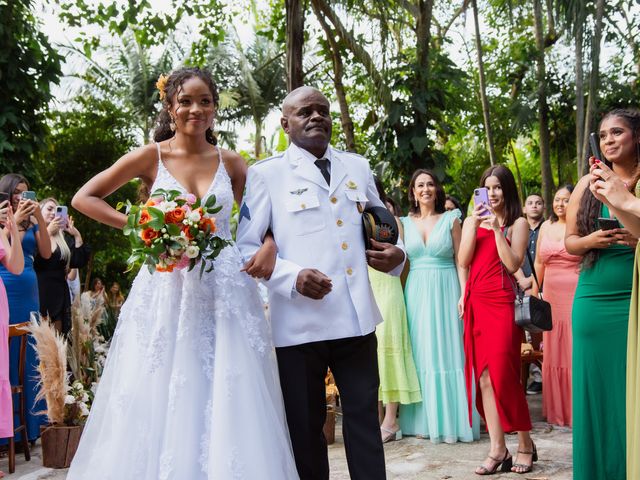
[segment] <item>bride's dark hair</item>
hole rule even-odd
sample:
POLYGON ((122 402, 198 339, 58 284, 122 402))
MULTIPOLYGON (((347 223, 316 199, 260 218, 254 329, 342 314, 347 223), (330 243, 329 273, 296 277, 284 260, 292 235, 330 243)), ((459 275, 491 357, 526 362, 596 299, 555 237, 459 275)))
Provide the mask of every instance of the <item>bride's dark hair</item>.
MULTIPOLYGON (((154 141, 157 142, 163 141, 173 137, 176 133, 170 129, 171 119, 169 112, 178 94, 182 88, 183 83, 190 78, 200 78, 210 89, 215 107, 218 108, 219 100, 219 94, 215 83, 210 72, 208 70, 197 67, 191 67, 189 68, 182 68, 175 70, 169 74, 163 87, 164 93, 164 97, 162 101, 163 107, 157 118, 157 125, 154 131, 154 141)), ((206 138, 209 143, 213 145, 217 145, 217 140, 210 126, 206 131, 206 138)))

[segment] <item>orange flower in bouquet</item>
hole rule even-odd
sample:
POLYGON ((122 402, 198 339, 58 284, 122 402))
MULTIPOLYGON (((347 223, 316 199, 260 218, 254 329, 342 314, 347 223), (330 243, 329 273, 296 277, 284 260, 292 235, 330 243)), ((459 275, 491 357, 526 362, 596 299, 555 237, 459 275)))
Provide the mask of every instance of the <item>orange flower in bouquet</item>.
POLYGON ((148 211, 149 210, 143 209, 142 208, 140 218, 138 224, 143 225, 151 221, 152 220, 151 216, 148 211))
POLYGON ((159 232, 158 232, 151 228, 146 228, 140 231, 140 237, 148 247, 150 245, 155 239, 159 237, 159 232))
POLYGON ((217 230, 215 220, 212 215, 220 211, 223 206, 216 206, 216 199, 214 195, 210 196, 204 202, 191 194, 184 194, 176 190, 167 191, 160 189, 152 193, 151 197, 144 205, 119 204, 118 208, 127 207, 127 223, 123 229, 124 234, 128 236, 132 245, 132 253, 127 261, 131 268, 141 262, 147 266, 151 272, 171 272, 185 268, 192 269, 200 263, 200 274, 213 270, 213 261, 231 241, 215 236, 217 230))

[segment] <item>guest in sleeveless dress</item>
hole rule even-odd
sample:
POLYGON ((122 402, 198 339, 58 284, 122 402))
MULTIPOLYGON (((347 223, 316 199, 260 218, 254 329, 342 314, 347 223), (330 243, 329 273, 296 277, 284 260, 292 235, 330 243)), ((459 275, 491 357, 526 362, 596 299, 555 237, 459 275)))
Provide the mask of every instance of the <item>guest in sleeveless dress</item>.
MULTIPOLYGON (((543 414, 549 423, 561 426, 571 426, 571 391, 571 363, 572 347, 571 316, 574 294, 577 284, 581 257, 569 254, 566 250, 564 244, 566 225, 566 210, 573 187, 567 184, 556 192, 553 202, 553 211, 549 219, 542 224, 539 234, 535 259, 535 271, 544 293, 544 299, 550 303, 552 311, 553 327, 551 331, 543 332, 543 343, 544 357, 542 372, 544 388, 543 395, 543 414)), ((538 284, 534 281, 532 287, 531 295, 537 296, 539 292, 538 284)))
MULTIPOLYGON (((376 328, 378 367, 380 380, 379 399, 384 408, 381 418, 381 436, 384 443, 402 438, 402 431, 397 422, 398 405, 407 405, 421 401, 421 394, 409 336, 404 294, 400 277, 386 274, 368 266, 368 275, 375 299, 383 319, 376 328)), ((395 206, 385 194, 382 184, 376 179, 376 185, 380 198, 395 217, 395 206)), ((402 236, 402 225, 396 217, 399 228, 402 236)))
POLYGON ((528 240, 528 223, 522 216, 522 209, 513 175, 504 165, 489 167, 484 173, 479 184, 488 190, 489 205, 483 204, 476 205, 471 216, 465 220, 458 257, 460 265, 468 270, 464 301, 464 346, 466 358, 465 371, 469 416, 471 422, 473 383, 477 386, 476 406, 486 422, 491 442, 490 451, 484 463, 475 470, 476 474, 487 475, 497 471, 523 473, 531 471, 533 462, 537 460, 536 447, 530 436, 531 422, 523 387, 520 383, 520 350, 522 331, 514 323, 514 274, 522 264, 528 240), (505 442, 505 432, 518 431, 518 454, 514 464, 505 442))
POLYGON ((41 315, 47 316, 58 331, 66 335, 71 330, 71 305, 69 288, 66 277, 70 268, 82 268, 88 263, 90 252, 87 245, 83 243, 82 237, 75 225, 72 217, 68 217, 68 223, 64 224, 60 217, 56 216, 56 208, 59 204, 55 198, 48 198, 40 202, 40 206, 51 240, 52 255, 47 260, 38 255, 35 259, 34 266, 37 275, 41 315))
POLYGON ((574 453, 574 477, 582 479, 640 479, 640 460, 638 453, 640 446, 640 357, 639 353, 637 247, 634 261, 634 248, 640 235, 640 202, 633 197, 639 161, 640 111, 619 108, 606 114, 599 127, 600 145, 605 162, 591 158, 591 174, 583 177, 572 196, 568 213, 566 246, 568 251, 586 255, 574 300, 573 322, 574 342, 573 367, 574 411, 573 415, 574 453), (613 213, 625 229, 600 230, 593 219, 597 217, 610 217, 613 213))
MULTIPOLYGON (((9 307, 9 324, 23 323, 30 321, 30 312, 39 312, 39 297, 37 279, 33 266, 36 254, 48 259, 51 255, 50 240, 38 203, 32 200, 23 200, 22 192, 29 190, 28 182, 22 175, 10 173, 0 178, 0 191, 8 193, 15 216, 16 225, 18 230, 24 256, 24 268, 21 274, 14 274, 0 263, 0 277, 6 290, 9 307)), ((25 360, 25 391, 25 413, 27 428, 27 437, 30 442, 40 437, 40 426, 47 423, 46 416, 35 413, 46 410, 46 402, 42 400, 36 403, 35 399, 38 392, 37 379, 37 370, 38 362, 33 339, 29 337, 25 360)), ((18 360, 19 352, 18 343, 14 342, 10 350, 10 377, 15 385, 18 379, 18 360)), ((16 441, 21 439, 21 433, 16 436, 16 441)), ((0 444, 5 443, 3 439, 0 444)))
MULTIPOLYGON (((6 291, 0 278, 0 438, 11 438, 14 434, 12 396, 9 375, 9 355, 8 344, 9 322, 9 306, 6 291)), ((20 275, 24 266, 24 260, 21 242, 8 243, 7 232, 13 238, 19 238, 19 233, 8 201, 4 201, 0 206, 0 223, 5 228, 0 228, 0 262, 6 270, 15 275, 20 275)), ((5 475, 0 470, 0 478, 5 475)))
MULTIPOLYGON (((265 320, 255 281, 243 272, 242 256, 231 238, 230 219, 234 200, 240 204, 247 166, 239 154, 219 148, 211 130, 219 97, 210 74, 197 68, 182 68, 158 81, 163 107, 154 136, 157 143, 132 151, 82 187, 72 202, 78 210, 102 222, 122 229, 127 217, 104 202, 104 197, 135 177, 140 177, 152 193, 155 189, 176 190, 205 200, 214 195, 222 209, 214 215, 218 236, 230 242, 214 261, 215 269, 199 275, 199 268, 150 273, 145 267, 139 271, 122 309, 95 399, 67 480, 137 480, 298 479, 287 427, 270 324, 265 320)), ((275 245, 269 245, 268 258, 275 258, 275 245)))
POLYGON ((411 344, 420 383, 422 402, 401 407, 399 423, 403 433, 429 439, 433 443, 454 443, 458 441, 469 442, 479 438, 479 419, 475 410, 472 425, 467 414, 464 375, 464 356, 462 340, 462 322, 458 308, 461 297, 461 284, 465 279, 463 271, 457 269, 456 258, 461 239, 460 210, 445 211, 445 192, 437 178, 430 171, 419 169, 413 174, 409 188, 410 215, 401 219, 405 236, 404 240, 410 265, 405 292, 411 344))

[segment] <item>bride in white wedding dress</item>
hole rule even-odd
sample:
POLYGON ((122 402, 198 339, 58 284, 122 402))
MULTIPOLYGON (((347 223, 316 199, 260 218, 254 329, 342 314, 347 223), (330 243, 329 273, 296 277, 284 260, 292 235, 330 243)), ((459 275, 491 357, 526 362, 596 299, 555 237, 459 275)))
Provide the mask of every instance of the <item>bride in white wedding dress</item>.
MULTIPOLYGON (((77 452, 68 475, 67 480, 232 480, 285 480, 298 478, 289 440, 271 334, 254 281, 244 272, 241 257, 234 243, 217 256, 214 270, 200 277, 199 268, 150 274, 145 267, 140 270, 122 310, 96 397, 77 452)), ((240 155, 218 148, 211 133, 218 95, 209 73, 196 68, 175 70, 159 88, 164 107, 155 136, 156 142, 131 152, 84 185, 73 199, 74 208, 99 221, 121 229, 127 219, 102 199, 133 178, 139 177, 151 191, 160 188, 194 194, 203 199, 213 194, 223 209, 215 215, 218 235, 231 240, 229 221, 234 198, 240 203, 247 167, 240 155)), ((259 277, 268 271, 276 248, 269 238, 248 272, 259 277)))

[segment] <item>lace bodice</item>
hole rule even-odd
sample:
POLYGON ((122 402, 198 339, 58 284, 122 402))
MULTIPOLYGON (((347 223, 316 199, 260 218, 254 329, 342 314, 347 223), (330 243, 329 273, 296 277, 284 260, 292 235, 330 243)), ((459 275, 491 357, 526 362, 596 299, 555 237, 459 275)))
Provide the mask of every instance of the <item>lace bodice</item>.
MULTIPOLYGON (((230 220, 234 199, 230 178, 226 170, 222 157, 220 148, 216 147, 219 158, 219 165, 212 182, 202 200, 203 202, 212 195, 216 195, 216 205, 224 207, 219 212, 212 216, 216 218, 217 235, 224 239, 231 240, 230 220)), ((166 168, 161 158, 160 145, 156 143, 158 154, 158 166, 157 175, 152 187, 151 192, 160 188, 168 190, 172 189, 187 193, 193 193, 184 188, 166 168)))

